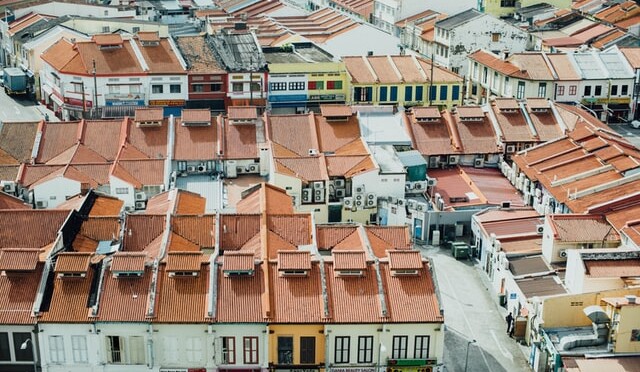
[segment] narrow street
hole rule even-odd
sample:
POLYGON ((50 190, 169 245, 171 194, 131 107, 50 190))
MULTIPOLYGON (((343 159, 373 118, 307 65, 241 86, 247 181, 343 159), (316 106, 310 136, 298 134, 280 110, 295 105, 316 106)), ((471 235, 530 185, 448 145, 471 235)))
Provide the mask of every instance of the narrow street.
POLYGON ((444 310, 446 330, 445 336, 444 371, 451 372, 465 371, 465 362, 467 362, 466 372, 530 371, 523 348, 507 335, 505 322, 506 310, 498 306, 495 296, 488 287, 484 273, 467 260, 455 260, 448 249, 426 246, 418 247, 424 256, 433 259, 435 270, 435 278, 440 291, 440 297, 444 310), (468 348, 468 362, 466 357, 468 348))
POLYGON ((51 121, 59 121, 47 107, 43 105, 39 105, 33 101, 28 99, 25 97, 13 97, 7 96, 3 89, 0 89, 0 121, 38 121, 44 118, 44 117, 47 112, 51 121))

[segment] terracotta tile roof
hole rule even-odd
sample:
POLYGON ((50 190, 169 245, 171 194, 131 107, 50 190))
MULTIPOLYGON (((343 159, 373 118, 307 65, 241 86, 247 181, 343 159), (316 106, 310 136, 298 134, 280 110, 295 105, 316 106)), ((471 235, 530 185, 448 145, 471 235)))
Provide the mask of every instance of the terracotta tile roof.
POLYGON ((0 234, 0 248, 40 248, 46 246, 55 240, 59 230, 69 214, 69 211, 61 210, 11 210, 0 212, 0 226, 2 226, 2 231, 0 234))
POLYGON ((322 292, 322 285, 320 271, 317 263, 311 265, 309 275, 305 277, 280 276, 278 273, 278 266, 281 263, 270 263, 269 272, 271 315, 271 323, 289 323, 293 324, 314 323, 322 323, 324 319, 322 292))
POLYGON ((222 270, 226 272, 231 271, 244 271, 255 270, 256 266, 254 262, 254 254, 247 252, 229 252, 223 255, 223 259, 222 270))
POLYGON ((563 215, 552 215, 548 216, 548 220, 553 230, 555 240, 563 242, 604 242, 602 241, 612 242, 619 241, 620 237, 613 227, 605 220, 604 216, 594 215, 579 215, 565 214, 563 215))
POLYGON ((96 270, 92 268, 88 270, 86 277, 82 278, 64 278, 56 277, 53 281, 52 296, 48 308, 41 309, 41 314, 39 322, 46 323, 85 323, 89 321, 89 312, 90 310, 88 305, 91 294, 90 290, 96 270))
POLYGON ((145 42, 154 41, 160 41, 161 40, 158 32, 156 31, 139 31, 136 35, 138 40, 145 42))
POLYGON ((38 163, 45 163, 67 150, 77 143, 78 139, 77 135, 78 123, 76 122, 61 122, 63 123, 45 124, 36 161, 38 163))
POLYGON ((390 226, 386 227, 368 226, 364 228, 374 255, 379 258, 386 257, 386 250, 407 250, 412 248, 408 230, 405 226, 390 226))
POLYGON ((215 215, 207 215, 191 216, 182 215, 172 217, 171 222, 171 230, 187 240, 196 244, 200 247, 207 248, 213 248, 215 245, 215 215))
POLYGON ((168 126, 164 121, 161 127, 136 127, 134 123, 130 123, 128 134, 128 141, 131 146, 143 153, 148 157, 155 159, 166 158, 168 135, 168 126))
POLYGON ((35 270, 38 264, 39 250, 32 249, 7 248, 0 250, 0 271, 31 271, 35 270))
POLYGON ((581 78, 580 74, 576 71, 572 64, 568 55, 564 53, 554 53, 552 54, 546 54, 557 75, 559 80, 580 80, 581 78))
POLYGON ((203 323, 207 322, 207 303, 206 299, 208 295, 209 269, 209 265, 198 266, 199 275, 187 277, 169 277, 168 273, 168 268, 165 268, 165 264, 161 264, 158 276, 158 292, 156 301, 157 305, 155 322, 162 323, 203 323), (185 304, 190 304, 186 308, 185 304))
POLYGON ((320 105, 321 117, 349 117, 353 115, 351 107, 347 105, 331 104, 320 105))
POLYGON ((95 200, 90 212, 89 211, 89 216, 93 217, 106 216, 118 216, 125 202, 117 198, 105 195, 99 195, 95 200))
POLYGON ((189 73, 193 74, 200 73, 226 74, 226 71, 221 67, 214 54, 210 49, 209 44, 205 42, 205 37, 199 35, 195 36, 182 36, 175 38, 177 44, 181 51, 184 58, 189 66, 189 73))
POLYGON ((267 226, 268 230, 275 233, 288 242, 296 246, 311 244, 311 218, 309 214, 293 214, 281 215, 269 214, 267 217, 267 226))
MULTIPOLYGON (((131 44, 133 40, 127 40, 122 42, 121 47, 117 48, 110 48, 107 50, 101 50, 99 45, 92 41, 80 42, 75 43, 76 52, 79 58, 76 59, 76 63, 72 62, 66 65, 62 72, 82 74, 91 74, 93 70, 93 62, 95 59, 96 71, 97 75, 122 75, 141 74, 145 73, 137 57, 131 44)), ((156 72, 149 65, 150 70, 145 72, 156 72)), ((106 42, 118 42, 114 37, 112 41, 106 42)), ((107 44, 110 45, 118 45, 116 44, 107 44)), ((107 37, 112 39, 112 36, 107 37)), ((49 49, 46 53, 48 55, 49 49)))
POLYGON ((450 131, 451 127, 447 123, 446 118, 442 117, 438 120, 418 123, 415 119, 414 115, 408 114, 405 125, 411 136, 413 145, 421 154, 426 156, 431 155, 444 155, 453 154, 460 150, 455 150, 450 131))
POLYGON ((441 116, 439 108, 431 106, 432 107, 412 107, 411 110, 412 114, 413 112, 413 117, 414 117, 419 120, 422 119, 436 119, 441 118, 441 116))
POLYGON ((278 270, 310 270, 312 265, 311 264, 311 257, 309 252, 305 251, 281 251, 277 253, 278 266, 278 270))
MULTIPOLYGON (((175 132, 174 160, 199 160, 204 161, 216 159, 218 151, 218 140, 217 129, 215 125, 207 126, 188 127, 180 125, 180 120, 176 119, 175 132)), ((208 114, 210 110, 205 110, 208 114)))
POLYGON ((318 135, 319 152, 336 152, 342 147, 360 138, 361 135, 358 118, 350 115, 348 120, 336 122, 330 121, 328 122, 324 116, 314 115, 316 127, 315 133, 318 135))
POLYGON ((22 122, 18 123, 10 122, 4 122, 0 130, 0 152, 10 157, 10 162, 4 161, 0 161, 0 164, 18 164, 23 162, 27 162, 31 159, 31 154, 35 139, 39 122, 22 122))
POLYGON ((143 251, 156 239, 162 235, 165 227, 165 215, 153 215, 133 214, 126 217, 123 245, 123 251, 128 252, 138 252, 143 251))
POLYGON ((500 240, 501 246, 501 250, 508 255, 523 255, 542 254, 542 239, 538 237, 534 238, 530 238, 526 239, 524 238, 504 239, 500 240))
MULTIPOLYGON (((264 273, 261 265, 255 266, 255 270, 254 275, 237 277, 225 277, 222 271, 225 270, 226 260, 230 257, 225 254, 224 259, 223 270, 219 270, 217 290, 218 296, 217 302, 216 321, 222 323, 253 323, 267 321, 263 318, 262 305, 262 296, 265 291, 265 287, 264 273), (237 310, 242 308, 242 312, 237 310)), ((251 257, 251 262, 253 265, 253 257, 251 257)))
POLYGON ((584 265, 587 272, 588 277, 599 278, 635 277, 640 276, 640 259, 626 259, 622 260, 583 260, 584 265))
MULTIPOLYGON (((319 250, 331 250, 347 238, 353 234, 357 234, 357 226, 351 225, 316 225, 316 235, 317 245, 319 250)), ((362 247, 362 242, 356 246, 352 247, 352 249, 357 249, 362 247)))
POLYGON ((227 250, 238 250, 250 239, 258 234, 260 230, 260 215, 233 215, 221 214, 220 249, 224 251, 227 250))
POLYGON ((286 174, 303 180, 304 181, 319 181, 328 179, 326 162, 324 156, 319 156, 315 157, 283 158, 275 158, 275 170, 280 173, 286 174))
POLYGON ((275 214, 293 214, 292 198, 288 195, 284 189, 267 183, 260 183, 250 188, 236 206, 237 213, 252 214, 258 211, 265 212, 270 215, 275 214))
POLYGON ((167 256, 167 260, 166 271, 170 272, 175 271, 200 271, 201 264, 203 259, 203 254, 200 252, 169 252, 167 256))
POLYGON ((167 243, 166 248, 168 252, 200 252, 200 246, 172 232, 169 236, 167 243))
POLYGON ((91 257, 91 253, 68 252, 64 252, 59 254, 58 253, 54 272, 59 273, 86 273, 89 267, 91 257))
POLYGON ((16 180, 18 175, 18 173, 20 166, 16 165, 7 166, 5 165, 0 165, 0 179, 7 180, 16 180))
POLYGON ((560 282, 559 277, 555 275, 546 275, 548 276, 526 278, 514 280, 526 298, 529 298, 537 296, 548 296, 568 293, 560 282))
POLYGON ((139 108, 135 110, 134 121, 138 122, 155 121, 163 121, 164 117, 163 110, 160 106, 156 108, 139 108))
POLYGON ((370 265, 363 268, 364 272, 364 276, 360 277, 351 277, 337 276, 334 271, 339 268, 335 265, 325 264, 327 286, 327 290, 330 300, 332 315, 331 321, 335 323, 376 323, 388 320, 387 318, 382 316, 382 310, 379 295, 375 269, 370 265))
POLYGON ((122 120, 102 120, 100 121, 86 121, 83 127, 84 130, 82 143, 88 148, 94 151, 107 160, 112 161, 116 158, 117 153, 119 149, 122 120))
POLYGON ((257 119, 257 108, 254 106, 231 106, 227 108, 227 116, 229 120, 253 120, 257 119))
MULTIPOLYGON (((96 317, 99 321, 126 322, 142 322, 146 320, 147 304, 151 281, 153 276, 151 267, 146 269, 140 268, 143 273, 142 277, 116 278, 112 275, 106 274, 103 279, 103 283, 98 310, 96 317)), ((119 271, 114 269, 112 262, 111 271, 119 271)), ((137 271, 139 270, 119 270, 121 271, 137 271)))
POLYGON ((183 123, 209 123, 210 125, 212 119, 211 115, 211 111, 208 109, 182 109, 182 116, 179 120, 183 123))
POLYGON ((364 56, 358 57, 342 57, 346 68, 351 78, 351 82, 355 84, 363 84, 375 82, 377 78, 374 74, 372 70, 370 70, 368 62, 364 56))
POLYGON ((516 215, 512 215, 511 218, 502 220, 481 222, 481 228, 485 231, 488 236, 495 234, 496 238, 500 239, 509 238, 515 238, 531 236, 537 236, 537 226, 544 223, 544 219, 538 216, 524 217, 520 217, 516 215))
POLYGON ((562 136, 563 131, 556 119, 555 115, 551 112, 534 112, 529 109, 531 108, 527 106, 527 110, 530 118, 536 130, 538 137, 540 141, 550 141, 558 138, 562 136))
MULTIPOLYGON (((162 185, 164 182, 164 160, 160 159, 149 159, 145 160, 142 159, 138 160, 121 160, 117 162, 117 167, 124 171, 130 177, 126 177, 122 180, 129 182, 136 188, 140 188, 146 185, 162 185)), ((113 173, 119 177, 122 173, 113 173)))
MULTIPOLYGON (((283 147, 291 152, 296 154, 292 156, 309 156, 309 149, 314 149, 319 150, 319 146, 315 126, 315 122, 313 114, 307 114, 303 115, 269 115, 266 123, 269 140, 283 147)), ((279 153, 274 148, 274 156, 281 157, 279 153)))
POLYGON ((386 302, 388 307, 389 321, 394 322, 425 322, 442 323, 444 319, 441 313, 428 263, 423 263, 422 270, 417 271, 419 274, 415 276, 392 276, 391 271, 388 264, 381 262, 380 267, 381 274, 385 291, 386 302))
POLYGON ((134 252, 116 252, 113 257, 110 269, 113 272, 143 272, 145 268, 146 255, 144 253, 134 252))
POLYGON ((519 108, 516 101, 511 99, 501 100, 496 99, 495 104, 492 108, 498 124, 502 132, 504 142, 528 142, 537 141, 530 129, 525 118, 519 108), (512 108, 511 102, 516 105, 517 110, 512 108), (506 106, 510 108, 500 108, 500 106, 506 106), (506 112, 503 110, 515 110, 512 112, 510 111, 506 112))
POLYGON ((497 144, 497 139, 491 122, 485 115, 481 121, 465 121, 460 118, 477 117, 464 115, 479 115, 479 111, 475 108, 468 110, 465 108, 458 108, 458 113, 451 116, 454 119, 452 124, 456 126, 465 154, 491 154, 501 152, 497 144))
POLYGON ((124 43, 124 42, 121 35, 119 34, 97 34, 92 37, 92 41, 96 44, 101 46, 106 45, 120 45, 124 43))
MULTIPOLYGON (((138 48, 149 68, 149 72, 153 74, 186 74, 186 70, 181 64, 176 53, 167 38, 162 38, 157 45, 141 45, 138 42, 138 48)), ((134 42, 132 39, 130 42, 134 42)))
MULTIPOLYGON (((0 210, 23 209, 32 209, 32 207, 24 202, 24 201, 12 195, 0 191, 0 210)), ((0 175, 0 179, 4 179, 1 177, 0 175)))
POLYGON ((630 65, 635 69, 640 69, 640 48, 620 48, 620 50, 626 58, 630 65))
POLYGON ((514 276, 520 276, 537 274, 544 273, 548 272, 552 270, 541 255, 535 255, 537 256, 523 257, 511 258, 509 261, 509 269, 514 276))
POLYGON ((526 79, 530 78, 526 71, 522 71, 519 67, 508 61, 500 59, 499 57, 491 53, 481 50, 472 53, 467 57, 471 60, 479 62, 478 63, 497 71, 502 74, 515 77, 526 79))
POLYGON ((503 177, 499 170, 490 168, 485 168, 463 167, 462 169, 465 182, 470 184, 477 189, 482 198, 489 204, 494 205, 500 205, 502 201, 509 201, 513 207, 519 207, 524 206, 523 201, 515 189, 504 176, 503 177))
POLYGON ((333 262, 333 266, 335 270, 362 270, 366 269, 367 265, 366 260, 366 253, 360 250, 356 251, 348 251, 336 251, 332 252, 333 262))
POLYGON ((473 218, 478 220, 481 223, 491 222, 515 219, 523 219, 540 216, 533 208, 529 207, 525 207, 523 208, 497 209, 489 210, 475 214, 473 218))
POLYGON ((223 157, 226 159, 254 159, 258 158, 258 153, 256 135, 256 126, 252 125, 239 125, 227 124, 224 128, 225 132, 224 141, 224 152, 223 157))
POLYGON ((328 177, 343 177, 350 178, 360 173, 372 170, 377 168, 374 162, 372 161, 371 156, 367 155, 368 156, 330 156, 325 158, 327 166, 328 177))
POLYGON ((419 251, 407 250, 394 250, 392 251, 387 251, 387 255, 389 260, 389 268, 392 270, 411 270, 422 269, 422 259, 419 251))
POLYGON ((0 323, 4 325, 34 324, 36 320, 32 315, 32 311, 33 303, 36 297, 43 268, 43 264, 37 264, 33 271, 26 274, 19 274, 13 273, 0 276, 0 323))
POLYGON ((23 186, 28 187, 53 173, 60 174, 59 172, 64 170, 64 166, 38 166, 26 165, 19 181, 23 186))
POLYGON ((99 217, 91 216, 82 223, 79 233, 80 234, 98 241, 117 240, 120 232, 120 218, 116 216, 99 217))

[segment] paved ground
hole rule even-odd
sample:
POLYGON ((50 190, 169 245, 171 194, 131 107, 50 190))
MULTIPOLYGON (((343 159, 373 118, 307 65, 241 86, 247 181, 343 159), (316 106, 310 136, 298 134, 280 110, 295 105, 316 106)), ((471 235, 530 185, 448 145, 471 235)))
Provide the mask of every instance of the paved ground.
POLYGON ((468 346, 468 360, 467 371, 472 372, 530 371, 525 356, 525 350, 506 334, 506 326, 505 321, 506 311, 497 304, 497 297, 488 287, 486 275, 468 260, 458 261, 453 259, 448 249, 424 246, 419 248, 424 256, 431 258, 434 263, 435 275, 440 292, 440 297, 444 310, 446 331, 445 336, 444 371, 451 372, 465 371, 465 358, 468 346), (468 343, 474 339, 476 343, 468 343))
POLYGON ((23 98, 18 98, 10 97, 5 94, 4 89, 0 88, 0 121, 38 121, 44 118, 45 114, 48 114, 50 121, 58 121, 53 112, 47 109, 44 105, 36 104, 34 101, 23 98))

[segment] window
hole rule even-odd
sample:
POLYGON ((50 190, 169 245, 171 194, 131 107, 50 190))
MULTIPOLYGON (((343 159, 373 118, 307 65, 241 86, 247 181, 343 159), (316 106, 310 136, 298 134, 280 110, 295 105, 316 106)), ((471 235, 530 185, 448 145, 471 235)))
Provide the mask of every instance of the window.
POLYGON ((177 84, 171 84, 170 87, 170 93, 181 93, 181 85, 177 84))
POLYGON ((107 363, 119 364, 123 363, 123 357, 122 353, 123 347, 122 349, 123 343, 121 337, 117 336, 107 336, 107 363))
POLYGON ((492 42, 499 42, 500 40, 501 34, 499 33, 493 33, 491 34, 492 40, 492 42))
POLYGON ((444 85, 443 84, 440 88, 440 91, 439 98, 441 101, 445 101, 447 100, 448 92, 448 86, 444 85))
POLYGON ((109 93, 112 94, 116 94, 120 93, 120 86, 118 85, 109 85, 108 88, 109 93))
POLYGON ((222 84, 220 83, 214 83, 210 84, 210 91, 213 92, 217 92, 222 91, 222 84))
POLYGON ((390 89, 390 98, 389 100, 393 102, 397 101, 397 97, 398 87, 396 86, 391 86, 390 89))
POLYGON ((0 361, 10 361, 11 359, 9 341, 7 332, 0 332, 0 361))
POLYGON ((384 86, 381 86, 379 89, 379 101, 383 102, 387 101, 387 95, 388 87, 384 86))
POLYGON ((492 89, 496 89, 497 86, 498 88, 499 78, 498 74, 495 70, 494 72, 491 87, 492 89))
POLYGON ((416 86, 415 89, 415 100, 418 101, 422 101, 423 99, 423 87, 421 86, 416 86))
POLYGON ((293 364, 293 337, 278 337, 278 364, 293 364))
POLYGON ((363 102, 367 102, 371 101, 372 97, 372 87, 355 87, 354 90, 354 101, 363 102))
POLYGON ((487 82, 488 75, 488 71, 487 67, 483 67, 483 74, 482 81, 483 79, 483 84, 486 84, 487 82))
POLYGON ((594 95, 596 96, 600 96, 602 93, 602 86, 598 85, 595 86, 594 95))
POLYGON ((140 93, 140 85, 130 85, 129 88, 129 92, 132 93, 136 93, 134 94, 140 93))
POLYGON ((116 194, 128 194, 129 189, 126 187, 118 188, 118 186, 115 190, 116 194))
POLYGON ((272 82, 269 84, 271 92, 272 91, 285 91, 287 88, 287 84, 284 82, 272 82))
MULTIPOLYGON (((305 82, 289 82, 289 90, 304 90, 305 88, 305 82)), ((257 89, 255 90, 260 90, 258 89, 257 89)))
POLYGON ((501 7, 515 7, 515 0, 501 0, 501 7))
POLYGON ((358 336, 358 363, 373 363, 373 336, 358 336))
POLYGON ((300 337, 300 364, 315 364, 315 337, 300 337))
POLYGON ((541 98, 545 98, 546 96, 546 87, 547 87, 546 83, 539 83, 538 90, 538 97, 541 98))
POLYGON ((108 26, 103 26, 102 29, 102 33, 109 33, 110 31, 110 27, 108 26))
POLYGON ((80 83, 72 82, 72 91, 75 93, 83 93, 83 83, 80 83))
POLYGON ((232 83, 232 91, 235 92, 243 92, 244 86, 244 84, 242 83, 232 83))
POLYGON ((565 89, 565 87, 560 85, 558 85, 557 88, 556 94, 559 95, 564 95, 565 89))
POLYGON ((413 91, 413 87, 411 86, 405 86, 405 91, 404 96, 405 94, 404 100, 407 101, 412 101, 413 91))
POLYGON ((342 89, 342 81, 327 81, 327 89, 330 90, 338 90, 342 89))
POLYGON ((165 363, 176 363, 174 362, 180 358, 178 352, 179 346, 177 337, 167 336, 169 337, 164 337, 163 346, 163 351, 162 356, 164 359, 165 363))
POLYGON ((349 363, 350 341, 350 336, 339 336, 335 338, 335 354, 334 352, 335 363, 349 363))
POLYGON ((617 95, 618 93, 618 85, 612 85, 611 88, 611 95, 617 95))
POLYGON ((244 357, 244 364, 258 364, 258 337, 243 337, 244 357))
MULTIPOLYGON (((140 365, 145 364, 146 360, 145 359, 145 355, 144 338, 141 336, 132 336, 128 338, 129 344, 129 364, 140 365)), ((187 347, 187 357, 189 350, 187 345, 187 347)))
POLYGON ((429 100, 432 101, 436 99, 437 87, 438 86, 433 85, 431 86, 430 87, 429 100))
POLYGON ((201 363, 203 354, 202 353, 203 350, 202 345, 202 339, 199 337, 190 337, 186 339, 186 344, 185 348, 187 361, 194 364, 201 363))
POLYGON ((152 85, 152 93, 157 94, 162 94, 163 92, 163 85, 152 85))
POLYGON ((311 90, 320 90, 324 89, 324 82, 322 81, 309 81, 308 84, 308 89, 311 90))
POLYGON ((252 92, 259 92, 261 89, 261 84, 259 83, 254 82, 250 83, 250 88, 252 92))
MULTIPOLYGON (((33 345, 32 341, 29 341, 26 348, 23 350, 21 350, 21 345, 29 340, 33 340, 31 334, 27 332, 26 333, 20 332, 21 333, 13 332, 13 339, 15 355, 15 361, 33 361, 33 345)), ((64 352, 63 354, 63 360, 64 358, 64 352)))
POLYGON ((194 84, 190 87, 192 87, 192 92, 203 92, 204 90, 204 85, 202 84, 194 84))
POLYGON ((585 86, 584 89, 584 94, 582 95, 586 96, 590 96, 591 94, 591 86, 585 86))
POLYGON ((519 81, 517 87, 516 98, 519 99, 523 99, 525 94, 525 82, 519 81))
POLYGON ((392 353, 392 359, 407 359, 407 350, 408 336, 393 336, 392 353))
POLYGON ((628 85, 622 85, 621 88, 621 95, 628 95, 628 85))
POLYGON ((419 335, 415 336, 414 357, 416 359, 427 359, 429 355, 429 350, 430 336, 423 336, 419 335))
POLYGON ((73 359, 74 363, 88 363, 87 349, 86 336, 71 336, 72 345, 72 349, 73 359))
POLYGON ((140 31, 140 27, 133 27, 132 30, 133 33, 138 33, 140 31))
POLYGON ((235 364, 235 337, 222 337, 222 364, 235 364))
POLYGON ((576 95, 577 93, 577 85, 570 85, 569 88, 569 95, 576 95))
POLYGON ((61 364, 65 362, 64 350, 63 337, 61 336, 49 336, 49 350, 50 362, 53 364, 61 364))
POLYGON ((456 86, 458 85, 452 87, 452 101, 455 101, 459 100, 460 96, 460 86, 456 86))

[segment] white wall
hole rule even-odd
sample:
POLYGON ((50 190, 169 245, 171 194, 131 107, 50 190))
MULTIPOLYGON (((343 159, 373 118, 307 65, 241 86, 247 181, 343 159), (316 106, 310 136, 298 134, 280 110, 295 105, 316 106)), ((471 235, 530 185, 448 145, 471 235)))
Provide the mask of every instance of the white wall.
POLYGON ((161 368, 201 368, 205 367, 212 368, 213 366, 213 335, 207 332, 207 324, 178 324, 174 325, 166 324, 159 324, 154 327, 157 331, 154 335, 154 351, 156 356, 155 365, 161 368), (200 352, 193 352, 189 350, 195 343, 200 342, 200 352))
POLYGON ((77 32, 72 31, 61 27, 56 27, 55 32, 48 34, 44 37, 33 40, 28 43, 23 45, 24 52, 20 62, 27 67, 33 72, 38 73, 42 68, 43 62, 40 57, 45 50, 62 38, 70 40, 74 38, 77 40, 88 40, 89 37, 77 32))
POLYGON ((266 324, 221 324, 217 323, 213 326, 214 332, 213 337, 215 337, 214 344, 215 346, 214 365, 220 365, 222 361, 221 352, 221 337, 235 337, 235 362, 232 368, 242 368, 243 365, 247 368, 268 368, 269 363, 268 346, 267 344, 268 340, 266 329, 266 324), (258 337, 258 364, 244 364, 243 353, 244 348, 243 343, 243 337, 258 337))
POLYGON ((33 187, 34 197, 34 202, 43 201, 47 202, 47 208, 53 208, 66 201, 66 198, 72 196, 79 194, 81 191, 81 186, 80 182, 59 176, 51 180, 39 184, 33 187))
POLYGON ((132 207, 135 205, 135 192, 134 187, 130 184, 112 175, 111 174, 109 178, 110 182, 110 195, 118 198, 124 201, 124 205, 132 207), (120 194, 116 192, 116 189, 124 189, 124 188, 128 189, 126 194, 120 194))
POLYGON ((586 271, 579 250, 568 250, 567 261, 565 276, 565 285, 569 293, 583 293, 584 282, 586 271))
POLYGON ((99 366, 102 351, 100 347, 101 343, 100 336, 92 332, 92 327, 90 323, 78 324, 41 323, 40 326, 40 345, 42 361, 42 372, 76 372, 97 370, 97 366, 99 366), (72 341, 72 336, 80 336, 85 338, 87 349, 87 364, 74 361, 74 355, 72 341), (50 342, 53 336, 62 336, 64 352, 64 361, 61 363, 55 363, 51 353, 51 347, 50 342))
POLYGON ((71 15, 88 17, 111 18, 132 18, 136 16, 136 9, 120 10, 116 7, 110 7, 73 3, 51 2, 18 9, 15 10, 16 18, 20 17, 31 12, 50 15, 60 17, 67 15, 71 15))

